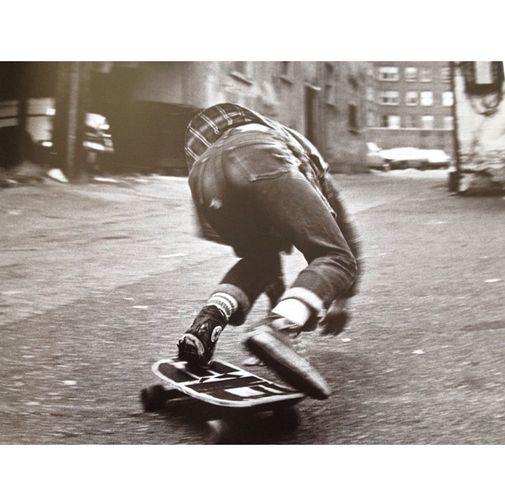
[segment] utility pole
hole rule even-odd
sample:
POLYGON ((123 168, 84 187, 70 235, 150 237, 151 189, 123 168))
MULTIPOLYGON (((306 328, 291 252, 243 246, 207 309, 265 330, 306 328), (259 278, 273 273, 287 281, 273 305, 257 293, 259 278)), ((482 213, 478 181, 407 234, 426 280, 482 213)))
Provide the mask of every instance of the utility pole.
POLYGON ((27 67, 30 63, 21 63, 18 68, 17 76, 18 84, 18 103, 17 114, 18 118, 17 137, 16 141, 17 147, 17 160, 21 163, 27 159, 27 142, 26 138, 27 122, 28 85, 28 74, 27 67))
POLYGON ((54 139, 56 154, 56 164, 65 174, 70 181, 78 182, 84 176, 83 169, 85 158, 85 153, 83 147, 85 116, 88 105, 91 62, 61 62, 59 68, 58 75, 56 105, 56 114, 54 124, 54 139))
POLYGON ((457 96, 456 89, 456 63, 452 61, 449 62, 450 74, 450 80, 451 90, 453 94, 452 117, 453 115, 453 145, 454 149, 455 171, 449 172, 449 191, 458 193, 461 174, 461 169, 460 148, 458 132, 457 96))

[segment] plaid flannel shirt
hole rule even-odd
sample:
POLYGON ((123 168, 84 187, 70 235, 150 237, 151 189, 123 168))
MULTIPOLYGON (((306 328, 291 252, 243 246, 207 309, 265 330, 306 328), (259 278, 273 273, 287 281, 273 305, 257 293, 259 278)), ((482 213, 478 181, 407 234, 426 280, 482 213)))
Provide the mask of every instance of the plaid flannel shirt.
POLYGON ((315 147, 297 132, 242 106, 230 103, 222 103, 206 109, 197 114, 191 121, 186 131, 185 146, 186 161, 190 170, 195 161, 228 129, 251 123, 256 123, 264 125, 276 131, 279 135, 288 145, 296 156, 301 160, 316 164, 316 177, 321 176, 327 169, 327 165, 315 147))

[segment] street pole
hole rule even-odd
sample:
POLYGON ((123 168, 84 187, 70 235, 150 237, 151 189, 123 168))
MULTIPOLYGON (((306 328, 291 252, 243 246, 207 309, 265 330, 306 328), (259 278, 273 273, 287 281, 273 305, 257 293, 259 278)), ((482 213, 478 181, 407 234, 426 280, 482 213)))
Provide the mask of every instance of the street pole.
POLYGON ((453 96, 452 112, 453 120, 453 145, 455 165, 455 171, 449 171, 449 191, 457 193, 459 189, 461 174, 461 168, 460 147, 458 131, 457 99, 456 86, 456 63, 452 61, 449 62, 450 74, 450 83, 453 96))
POLYGON ((68 179, 75 182, 80 180, 84 174, 82 170, 85 153, 83 147, 85 116, 88 102, 90 71, 90 63, 80 62, 66 62, 60 64, 58 75, 54 139, 58 166, 66 175, 68 179))
POLYGON ((27 156, 27 121, 28 85, 29 73, 26 66, 30 63, 22 63, 19 65, 18 76, 18 102, 17 113, 18 117, 17 136, 17 157, 19 162, 21 163, 26 160, 27 156))

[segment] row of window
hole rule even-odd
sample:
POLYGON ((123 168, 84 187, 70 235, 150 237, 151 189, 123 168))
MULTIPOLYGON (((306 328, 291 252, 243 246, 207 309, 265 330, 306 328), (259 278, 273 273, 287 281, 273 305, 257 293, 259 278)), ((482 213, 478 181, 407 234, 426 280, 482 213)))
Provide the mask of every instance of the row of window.
MULTIPOLYGON (((404 103, 408 106, 416 106, 420 104, 422 106, 434 106, 434 93, 431 91, 406 91, 404 97, 404 103)), ((378 99, 378 103, 382 105, 400 105, 400 91, 389 91, 383 91, 379 93, 378 99)), ((443 91, 440 96, 440 103, 442 106, 449 107, 453 105, 453 95, 452 91, 443 91)), ((367 93, 367 100, 374 101, 374 93, 372 88, 368 88, 367 93)))
POLYGON ((371 111, 368 116, 368 127, 374 127, 378 126, 392 129, 409 128, 434 129, 436 127, 440 127, 447 130, 453 130, 453 116, 444 116, 442 119, 442 124, 436 124, 434 115, 424 115, 420 116, 416 115, 407 115, 403 116, 395 115, 382 115, 380 118, 380 124, 376 124, 375 116, 371 111))
MULTIPOLYGON (((434 69, 427 67, 422 67, 410 66, 404 68, 403 77, 406 82, 431 82, 434 78, 434 69)), ((401 77, 400 67, 395 66, 383 66, 376 69, 376 79, 383 81, 399 81, 401 77)), ((440 68, 439 79, 443 82, 450 82, 450 69, 447 65, 440 68)))

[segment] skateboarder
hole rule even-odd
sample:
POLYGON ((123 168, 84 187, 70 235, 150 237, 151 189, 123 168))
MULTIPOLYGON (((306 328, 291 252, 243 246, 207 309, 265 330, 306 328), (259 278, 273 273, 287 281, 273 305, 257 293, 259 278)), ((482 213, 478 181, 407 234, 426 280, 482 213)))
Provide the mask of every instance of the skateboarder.
POLYGON ((221 331, 228 324, 241 325, 259 295, 266 292, 273 307, 266 318, 249 330, 245 344, 248 349, 291 385, 313 397, 323 399, 329 396, 329 387, 319 372, 293 349, 290 340, 304 330, 313 330, 319 321, 323 330, 329 333, 337 331, 347 299, 356 293, 359 253, 357 236, 327 170, 327 165, 315 147, 299 133, 244 107, 230 103, 222 103, 201 111, 191 121, 187 129, 185 148, 189 174, 189 183, 203 237, 232 246, 239 260, 225 275, 178 344, 179 358, 204 366, 211 360, 221 331), (281 268, 280 252, 289 252, 293 246, 302 252, 308 264, 289 287, 285 289, 281 268))

